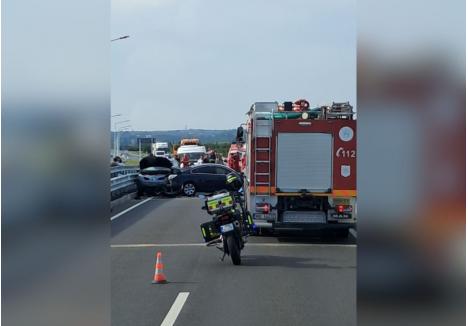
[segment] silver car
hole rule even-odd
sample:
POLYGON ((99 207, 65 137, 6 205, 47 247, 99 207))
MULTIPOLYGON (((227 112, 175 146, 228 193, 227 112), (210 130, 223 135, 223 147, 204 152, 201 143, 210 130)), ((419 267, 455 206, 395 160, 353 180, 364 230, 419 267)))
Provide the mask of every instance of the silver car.
POLYGON ((175 168, 157 167, 149 167, 140 171, 140 172, 137 178, 138 196, 139 197, 145 194, 154 195, 176 195, 181 189, 172 189, 172 186, 169 180, 169 177, 177 172, 175 168))

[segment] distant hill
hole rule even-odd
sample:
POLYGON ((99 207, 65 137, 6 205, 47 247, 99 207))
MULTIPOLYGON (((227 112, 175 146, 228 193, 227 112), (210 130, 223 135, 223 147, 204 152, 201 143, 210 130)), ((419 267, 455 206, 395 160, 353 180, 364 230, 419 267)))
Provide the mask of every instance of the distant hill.
MULTIPOLYGON (((235 141, 236 129, 222 130, 186 129, 188 130, 153 131, 125 131, 121 132, 120 140, 121 148, 124 149, 130 146, 131 147, 138 146, 138 138, 153 138, 158 141, 163 142, 168 142, 174 144, 179 143, 182 138, 199 138, 202 144, 230 142, 235 141)), ((111 143, 113 138, 113 132, 111 138, 111 143)))

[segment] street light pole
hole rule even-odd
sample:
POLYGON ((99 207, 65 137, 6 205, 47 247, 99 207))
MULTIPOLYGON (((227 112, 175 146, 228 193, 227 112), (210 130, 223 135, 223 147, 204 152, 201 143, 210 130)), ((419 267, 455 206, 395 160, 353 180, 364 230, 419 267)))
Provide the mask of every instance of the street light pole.
POLYGON ((128 120, 119 121, 114 123, 114 157, 117 156, 117 140, 118 134, 117 125, 128 122, 130 122, 130 120, 126 119, 128 120))
POLYGON ((117 135, 117 155, 120 156, 120 132, 126 130, 127 130, 131 127, 129 124, 128 126, 124 126, 120 128, 119 129, 117 135))
MULTIPOLYGON (((130 121, 131 120, 126 120, 124 121, 116 122, 114 125, 114 133, 113 137, 114 149, 114 157, 117 156, 120 146, 121 145, 117 145, 117 141, 119 141, 118 137, 117 124, 130 121), (116 133, 117 131, 117 135, 116 133)), ((109 40, 112 42, 129 38, 130 36, 128 35, 124 35, 126 36, 122 36, 114 39, 109 40)), ((121 114, 115 114, 110 117, 117 117, 123 115, 121 114)))
MULTIPOLYGON (((114 132, 113 137, 113 155, 115 158, 116 154, 116 135, 114 132)), ((122 116, 122 114, 116 113, 118 114, 111 115, 111 126, 110 128, 112 132, 112 118, 114 118, 122 116)))
POLYGON ((138 138, 139 146, 139 160, 140 162, 142 157, 141 152, 141 140, 142 139, 138 138))
MULTIPOLYGON (((116 134, 114 133, 113 137, 114 147, 114 157, 117 156, 118 148, 116 145, 117 138, 116 134)), ((130 36, 128 35, 124 35, 126 36, 122 36, 114 39, 109 40, 112 42, 129 38, 130 36)), ((116 115, 112 115, 112 117, 117 117, 122 115, 120 114, 114 114, 116 115)), ((117 127, 116 128, 117 123, 115 123, 114 126, 114 132, 115 132, 117 127)), ((127 120, 124 122, 128 121, 130 120, 127 120)), ((123 122, 125 121, 120 121, 123 122)))

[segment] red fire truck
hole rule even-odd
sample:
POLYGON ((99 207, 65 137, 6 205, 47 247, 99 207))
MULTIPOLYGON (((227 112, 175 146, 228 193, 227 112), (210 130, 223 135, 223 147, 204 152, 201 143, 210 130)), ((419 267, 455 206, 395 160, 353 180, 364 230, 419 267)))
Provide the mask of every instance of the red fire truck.
POLYGON ((246 167, 244 172, 247 180, 246 199, 248 208, 253 214, 255 223, 260 229, 268 228, 276 231, 318 229, 331 230, 342 236, 348 235, 348 229, 355 226, 356 220, 356 125, 355 114, 350 103, 334 103, 329 106, 311 108, 306 100, 299 100, 294 103, 260 102, 253 104, 248 114, 248 119, 244 137, 246 141, 246 167))

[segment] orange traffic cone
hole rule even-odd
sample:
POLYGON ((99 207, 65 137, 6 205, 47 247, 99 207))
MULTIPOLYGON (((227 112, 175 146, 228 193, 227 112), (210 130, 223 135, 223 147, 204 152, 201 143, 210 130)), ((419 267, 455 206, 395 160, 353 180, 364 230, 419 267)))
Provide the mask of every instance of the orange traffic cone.
POLYGON ((162 284, 167 283, 166 277, 164 276, 163 271, 162 254, 161 252, 157 252, 157 258, 155 267, 155 271, 154 278, 152 282, 154 284, 162 284))

